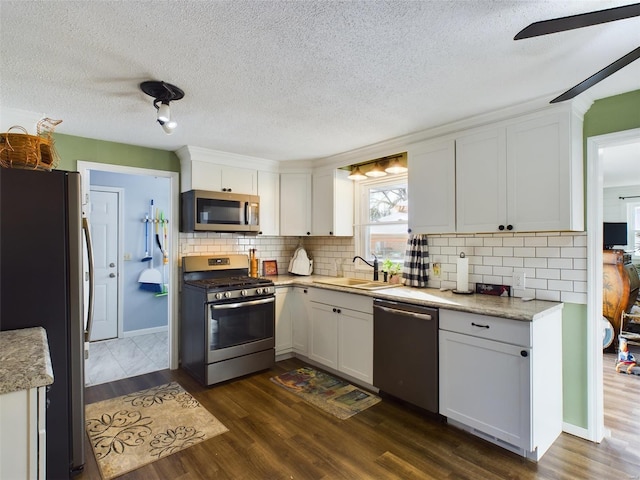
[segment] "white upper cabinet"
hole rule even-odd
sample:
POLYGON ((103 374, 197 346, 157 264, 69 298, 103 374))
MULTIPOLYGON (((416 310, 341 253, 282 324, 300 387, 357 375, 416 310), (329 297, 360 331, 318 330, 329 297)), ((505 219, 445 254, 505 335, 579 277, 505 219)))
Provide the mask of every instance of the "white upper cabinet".
POLYGON ((353 182, 347 178, 350 172, 343 170, 334 170, 329 172, 313 175, 312 202, 312 234, 316 236, 353 236, 353 182))
POLYGON ((191 189, 214 191, 219 191, 255 195, 257 192, 257 170, 213 164, 208 162, 198 161, 191 161, 191 189))
POLYGON ((456 232, 482 232, 497 231, 500 224, 505 224, 507 216, 506 193, 507 182, 506 165, 506 144, 504 128, 491 128, 491 129, 473 132, 457 138, 455 142, 456 154, 456 209, 457 227, 456 232))
POLYGON ((465 132, 456 138, 457 232, 544 231, 583 230, 582 151, 575 135, 581 135, 581 128, 571 128, 572 117, 570 113, 553 111, 527 115, 484 129, 465 132))
POLYGON ((311 219, 312 179, 310 173, 280 173, 280 234, 283 236, 306 236, 311 235, 311 219))
POLYGON ((455 145, 453 139, 447 140, 440 139, 435 141, 427 141, 409 145, 407 150, 409 171, 408 178, 408 193, 409 205, 408 222, 410 232, 415 234, 434 233, 450 233, 455 232, 455 145))
POLYGON ((265 171, 258 171, 258 194, 260 198, 260 209, 259 213, 260 225, 260 230, 259 234, 269 236, 276 236, 280 234, 280 177, 278 173, 265 171))
POLYGON ((189 146, 179 149, 176 153, 180 159, 181 167, 181 192, 193 190, 219 191, 253 195, 257 195, 257 168, 246 168, 246 165, 260 163, 261 159, 257 159, 223 152, 219 152, 189 146), (236 167, 237 164, 245 165, 245 167, 236 167))

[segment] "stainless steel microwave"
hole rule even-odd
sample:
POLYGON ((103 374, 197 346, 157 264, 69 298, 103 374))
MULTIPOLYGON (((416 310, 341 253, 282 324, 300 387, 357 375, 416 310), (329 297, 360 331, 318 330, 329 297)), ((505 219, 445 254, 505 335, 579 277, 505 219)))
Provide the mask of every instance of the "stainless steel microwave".
POLYGON ((259 233, 259 196, 233 193, 196 190, 181 193, 181 232, 203 231, 259 233))

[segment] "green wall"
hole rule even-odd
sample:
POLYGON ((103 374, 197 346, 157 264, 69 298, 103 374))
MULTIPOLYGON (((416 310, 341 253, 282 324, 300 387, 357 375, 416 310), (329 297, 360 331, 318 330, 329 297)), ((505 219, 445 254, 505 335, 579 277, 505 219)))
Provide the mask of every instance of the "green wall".
POLYGON ((77 160, 135 167, 168 171, 180 172, 180 161, 174 152, 125 144, 54 133, 55 147, 61 159, 57 168, 72 171, 77 170, 77 160))
MULTIPOLYGON (((564 421, 583 428, 588 428, 587 351, 587 305, 565 304, 563 315, 563 347, 564 421)), ((595 101, 584 117, 583 133, 584 141, 585 173, 586 178, 586 142, 589 137, 627 130, 640 128, 640 89, 631 92, 595 101)))

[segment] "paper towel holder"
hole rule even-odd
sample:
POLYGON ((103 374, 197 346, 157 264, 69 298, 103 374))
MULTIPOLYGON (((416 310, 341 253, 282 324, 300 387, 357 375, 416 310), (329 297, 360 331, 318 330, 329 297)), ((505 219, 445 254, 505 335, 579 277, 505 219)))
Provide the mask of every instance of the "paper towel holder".
MULTIPOLYGON (((463 290, 453 289, 452 292, 456 294, 470 294, 475 293, 471 290, 463 290)), ((463 259, 466 257, 465 253, 463 252, 462 251, 459 255, 460 258, 463 259)), ((468 280, 467 283, 468 285, 468 280)))

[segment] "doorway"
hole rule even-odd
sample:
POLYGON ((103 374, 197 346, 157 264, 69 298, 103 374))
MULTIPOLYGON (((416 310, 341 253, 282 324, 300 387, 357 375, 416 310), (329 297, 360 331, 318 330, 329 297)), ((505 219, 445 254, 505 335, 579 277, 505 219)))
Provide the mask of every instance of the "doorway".
POLYGON ((89 346, 89 359, 87 363, 87 380, 89 384, 98 384, 165 368, 177 368, 177 290, 178 212, 178 173, 79 161, 78 168, 82 177, 83 214, 88 217, 93 235, 96 289, 92 341, 89 346), (158 280, 153 289, 143 287, 139 282, 142 272, 150 269, 157 270, 158 280), (118 191, 118 227, 113 229, 113 213, 114 191, 118 191), (145 219, 159 219, 160 215, 169 222, 165 224, 148 222, 148 234, 145 238, 145 219), (120 295, 110 295, 108 282, 115 283, 120 295), (152 212, 149 205, 155 201, 155 206, 152 212), (118 232, 114 241, 112 229, 118 232), (153 260, 143 260, 151 255, 153 260))
POLYGON ((587 330, 587 388, 588 434, 590 440, 600 442, 608 432, 604 420, 603 372, 602 325, 602 272, 603 218, 604 160, 606 148, 640 142, 640 128, 587 138, 587 232, 588 256, 587 260, 588 276, 587 309, 588 313, 587 330))
POLYGON ((122 269, 120 263, 120 241, 122 229, 122 208, 124 201, 124 189, 115 187, 91 187, 90 194, 91 211, 89 216, 94 260, 94 289, 95 293, 91 342, 117 338, 122 336, 121 314, 122 310, 122 298, 121 277, 119 273, 122 269))

